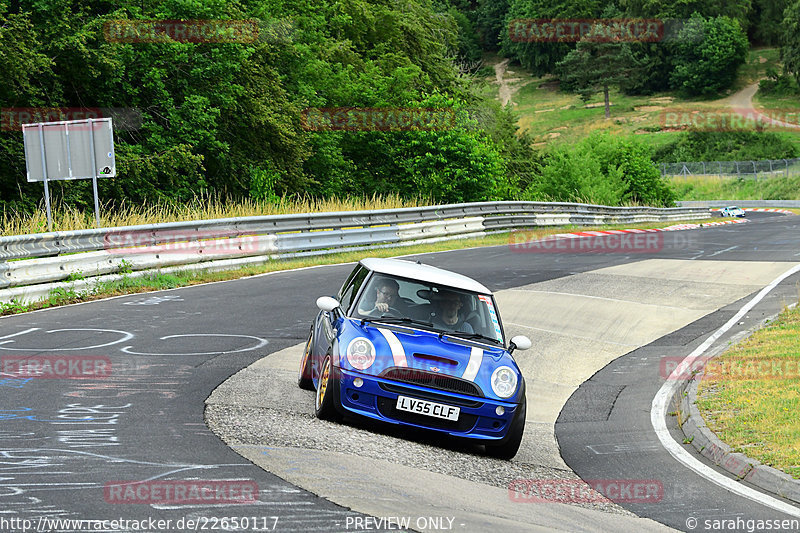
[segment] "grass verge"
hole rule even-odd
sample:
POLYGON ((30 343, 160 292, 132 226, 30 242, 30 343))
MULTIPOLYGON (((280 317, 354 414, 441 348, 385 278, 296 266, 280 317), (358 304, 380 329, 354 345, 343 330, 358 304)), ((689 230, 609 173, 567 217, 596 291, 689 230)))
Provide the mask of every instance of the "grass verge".
POLYGON ((800 479, 800 406, 800 350, 800 308, 793 309, 785 309, 775 321, 755 333, 744 342, 732 348, 714 360, 714 366, 718 371, 702 380, 699 385, 697 405, 709 428, 734 450, 800 479))
MULTIPOLYGON (((475 247, 504 245, 511 243, 511 232, 503 232, 479 238, 454 240, 415 245, 399 248, 371 249, 337 253, 321 256, 291 259, 272 260, 264 264, 217 272, 195 271, 190 270, 167 273, 155 272, 141 277, 132 277, 125 275, 117 281, 100 282, 87 289, 62 288, 54 289, 46 300, 34 303, 26 304, 15 301, 6 303, 0 302, 0 316, 16 314, 53 307, 121 295, 162 290, 211 282, 236 279, 271 272, 320 265, 354 262, 366 257, 392 257, 400 255, 425 253, 475 247)), ((660 228, 674 225, 681 222, 665 222, 635 225, 613 225, 582 227, 574 226, 526 229, 529 238, 540 238, 558 233, 577 231, 634 228, 660 228)), ((718 218, 686 222, 703 223, 720 220, 718 218)))
POLYGON ((716 200, 720 199, 731 200, 800 200, 800 174, 791 174, 787 176, 781 176, 759 179, 745 179, 733 177, 720 177, 711 175, 703 176, 676 176, 668 179, 676 192, 679 200, 716 200))

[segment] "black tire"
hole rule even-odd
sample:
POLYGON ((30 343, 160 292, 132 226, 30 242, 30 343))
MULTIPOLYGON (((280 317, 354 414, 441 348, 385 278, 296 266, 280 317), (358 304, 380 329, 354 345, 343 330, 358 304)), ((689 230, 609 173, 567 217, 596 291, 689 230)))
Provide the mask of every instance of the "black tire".
POLYGON ((342 418, 337 407, 339 400, 339 378, 335 371, 330 354, 327 354, 324 359, 321 367, 315 399, 315 413, 316 417, 322 420, 337 421, 342 418))
POLYGON ((510 428, 506 436, 501 443, 492 445, 485 445, 486 455, 499 459, 510 460, 516 455, 520 447, 525 427, 526 409, 526 403, 525 396, 522 395, 523 402, 518 410, 510 428))
POLYGON ((311 356, 313 332, 312 332, 306 344, 302 358, 301 357, 300 369, 297 382, 299 388, 306 390, 313 391, 315 390, 313 384, 311 372, 311 356))

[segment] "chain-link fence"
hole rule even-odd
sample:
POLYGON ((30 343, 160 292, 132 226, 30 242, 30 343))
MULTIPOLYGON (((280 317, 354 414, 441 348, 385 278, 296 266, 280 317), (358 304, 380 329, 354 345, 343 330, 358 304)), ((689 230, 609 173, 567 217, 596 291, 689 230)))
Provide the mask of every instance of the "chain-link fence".
POLYGON ((744 161, 683 162, 677 163, 661 163, 657 165, 661 172, 662 176, 669 177, 679 176, 708 175, 723 177, 757 179, 800 174, 800 159, 781 159, 779 160, 744 161))

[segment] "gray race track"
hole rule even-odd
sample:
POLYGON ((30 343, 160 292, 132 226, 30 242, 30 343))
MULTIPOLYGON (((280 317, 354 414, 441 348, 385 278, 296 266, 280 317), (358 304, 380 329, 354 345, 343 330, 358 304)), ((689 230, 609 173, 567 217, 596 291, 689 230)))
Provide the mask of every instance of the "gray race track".
MULTIPOLYGON (((83 519, 172 519, 172 531, 180 518, 252 517, 262 531, 337 531, 354 513, 299 489, 241 458, 207 429, 203 417, 203 401, 231 374, 267 355, 303 341, 316 310, 313 302, 318 295, 334 293, 352 265, 343 265, 295 271, 144 295, 134 295, 0 319, 0 356, 107 356, 113 368, 110 377, 90 380, 0 378, 2 401, 0 408, 0 468, 3 480, 0 495, 0 531, 22 531, 21 524, 2 521, 30 519, 45 532, 58 528, 39 521, 44 517, 83 519), (240 507, 234 504, 151 505, 116 503, 103 492, 107 483, 115 482, 165 479, 252 480, 258 484, 259 503, 240 507)), ((650 449, 649 404, 659 384, 657 374, 643 364, 630 365, 631 357, 683 353, 732 315, 732 309, 724 309, 613 363, 580 388, 567 405, 556 427, 563 458, 582 478, 659 478, 671 487, 686 487, 688 494, 674 489, 661 505, 629 509, 683 530, 679 519, 696 510, 723 516, 778 517, 774 513, 726 494, 685 471, 666 454, 650 449), (587 449, 613 449, 622 440, 646 443, 642 448, 603 456, 599 462, 587 449), (582 405, 609 405, 609 409, 586 410, 582 405), (635 436, 620 433, 623 421, 635 436)), ((797 217, 752 214, 750 223, 666 234, 664 248, 653 254, 518 254, 503 246, 426 255, 425 262, 478 278, 495 291, 655 257, 659 258, 797 262, 800 243, 797 217)), ((767 299, 759 311, 769 315, 780 307, 780 295, 767 299)), ((780 290, 785 300, 797 296, 791 279, 780 290)), ((130 525, 127 530, 159 531, 130 525)), ((65 525, 58 530, 79 530, 65 525)))

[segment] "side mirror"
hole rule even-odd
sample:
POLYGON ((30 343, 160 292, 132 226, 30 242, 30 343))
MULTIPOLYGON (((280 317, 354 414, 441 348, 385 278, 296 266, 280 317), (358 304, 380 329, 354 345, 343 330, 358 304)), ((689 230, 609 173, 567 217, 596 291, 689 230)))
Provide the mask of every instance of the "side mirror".
POLYGON ((319 309, 329 312, 334 310, 340 307, 340 302, 334 298, 327 296, 323 296, 316 299, 316 304, 319 309))
POLYGON ((532 344, 531 340, 527 336, 519 335, 512 338, 509 344, 509 353, 513 353, 513 351, 517 349, 522 350, 526 350, 531 348, 532 344))

